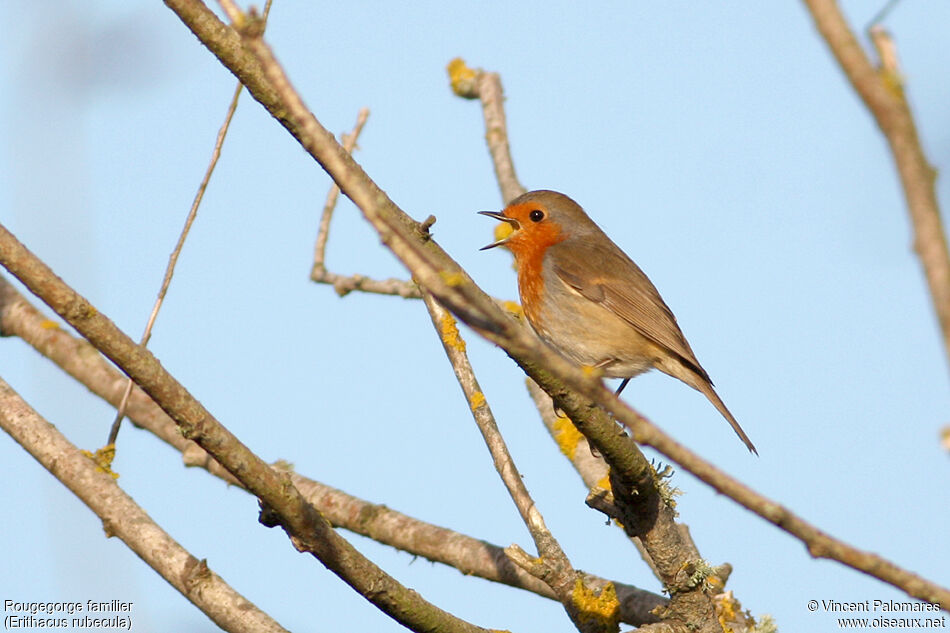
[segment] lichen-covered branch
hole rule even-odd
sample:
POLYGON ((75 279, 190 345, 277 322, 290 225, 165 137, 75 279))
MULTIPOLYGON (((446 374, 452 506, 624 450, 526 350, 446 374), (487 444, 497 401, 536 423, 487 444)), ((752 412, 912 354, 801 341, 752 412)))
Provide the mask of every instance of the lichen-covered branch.
POLYGON ((533 539, 538 553, 538 557, 520 556, 513 557, 514 562, 547 585, 562 604, 579 631, 613 633, 619 620, 619 604, 612 586, 600 588, 594 599, 603 597, 603 617, 592 617, 590 611, 582 608, 583 601, 577 600, 577 585, 584 582, 583 575, 575 570, 560 545, 547 527, 540 512, 532 499, 500 433, 489 405, 476 378, 455 320, 430 294, 423 294, 423 300, 477 425, 484 439, 499 474, 533 539), (610 596, 614 599, 607 604, 610 596))
POLYGON ((504 94, 499 74, 478 69, 470 69, 461 58, 455 58, 449 63, 447 68, 453 92, 460 97, 468 99, 479 99, 482 105, 486 133, 485 137, 503 199, 506 204, 526 191, 516 175, 510 149, 504 105, 504 94))

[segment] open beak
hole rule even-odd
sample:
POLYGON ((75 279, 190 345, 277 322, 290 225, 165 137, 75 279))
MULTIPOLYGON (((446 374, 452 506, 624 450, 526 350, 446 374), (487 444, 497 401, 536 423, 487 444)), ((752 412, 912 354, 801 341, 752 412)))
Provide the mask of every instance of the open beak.
POLYGON ((511 234, 504 238, 480 248, 479 250, 485 250, 504 245, 520 227, 520 223, 515 219, 505 216, 503 213, 490 211, 480 211, 479 214, 510 224, 513 230, 511 234))

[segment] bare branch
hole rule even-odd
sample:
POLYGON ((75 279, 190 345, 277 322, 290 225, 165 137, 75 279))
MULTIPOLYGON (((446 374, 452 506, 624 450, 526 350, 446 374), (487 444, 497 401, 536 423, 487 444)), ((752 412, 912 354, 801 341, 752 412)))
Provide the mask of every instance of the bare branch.
MULTIPOLYGON (((531 564, 524 564, 525 556, 513 557, 514 562, 551 588, 580 631, 614 631, 619 617, 619 601, 615 601, 615 607, 608 618, 593 618, 579 608, 575 596, 576 582, 583 582, 583 577, 575 571, 568 558, 547 526, 529 493, 500 433, 491 410, 476 378, 455 320, 430 294, 424 292, 423 299, 466 400, 493 459, 495 467, 517 508, 535 543, 539 557, 529 557, 531 564)), ((524 552, 518 547, 517 552, 524 552)))
POLYGON ((0 226, 0 262, 81 334, 121 368, 176 422, 184 437, 193 440, 209 453, 251 492, 260 499, 269 516, 274 516, 287 533, 298 550, 310 553, 368 600, 399 622, 415 630, 427 630, 440 626, 447 630, 463 632, 485 631, 431 605, 417 593, 403 586, 366 558, 331 528, 330 524, 302 496, 285 473, 280 473, 263 462, 212 416, 158 361, 147 349, 137 345, 110 321, 60 279, 10 234, 5 227, 0 226))
MULTIPOLYGON (((333 182, 327 196, 320 222, 314 250, 314 260, 313 267, 315 276, 316 271, 325 271, 325 252, 328 239, 330 223, 340 192, 339 186, 333 182)), ((342 145, 346 152, 353 154, 359 136, 368 119, 369 113, 368 108, 362 108, 359 112, 355 126, 349 134, 343 134, 342 145)))
MULTIPOLYGON (((454 567, 462 573, 524 589, 549 598, 555 597, 549 587, 513 564, 499 546, 413 518, 381 505, 358 498, 292 471, 289 476, 300 491, 332 524, 417 556, 454 567)), ((124 377, 86 341, 72 336, 47 319, 0 275, 0 336, 17 336, 89 389, 93 393, 114 406, 118 406, 124 377)), ((182 436, 173 420, 136 386, 129 401, 128 416, 134 424, 150 432, 180 452, 186 465, 203 468, 232 485, 244 487, 198 445, 182 436)), ((666 599, 648 591, 587 574, 584 583, 600 588, 612 581, 620 600, 622 621, 634 625, 655 621, 652 610, 667 603, 666 599)))
POLYGON ((804 0, 819 31, 850 82, 877 122, 888 143, 899 174, 914 233, 914 247, 921 261, 942 333, 945 353, 950 360, 950 254, 935 189, 936 173, 924 154, 897 65, 896 50, 893 41, 883 28, 874 25, 871 30, 871 37, 880 57, 881 68, 875 69, 852 32, 834 0, 804 0))
MULTIPOLYGON (((340 192, 339 186, 334 182, 329 190, 320 222, 314 250, 314 258, 311 274, 311 281, 332 285, 334 289, 341 297, 355 290, 371 293, 400 296, 404 298, 420 298, 421 294, 417 286, 409 281, 395 279, 379 280, 371 279, 359 274, 346 276, 328 271, 325 265, 325 254, 331 220, 340 192)), ((359 112, 356 124, 350 133, 344 135, 342 146, 350 155, 355 149, 357 140, 369 116, 369 110, 363 107, 359 112)))
MULTIPOLYGON (((201 181, 176 245, 171 253, 159 291, 139 344, 147 347, 156 320, 170 285, 179 256, 195 219, 204 194, 221 153, 221 149, 237 107, 243 85, 238 81, 226 113, 225 118, 218 132, 209 164, 201 181)), ((114 446, 134 384, 129 378, 108 437, 107 446, 114 446)), ((263 20, 266 21, 273 0, 267 0, 265 7, 263 20)))
MULTIPOLYGON (((210 161, 198 189, 177 242, 170 256, 162 283, 139 344, 146 347, 150 339, 152 330, 170 285, 178 259, 196 216, 204 194, 221 153, 222 146, 237 106, 243 85, 238 81, 223 122, 217 134, 210 161)), ((116 440, 122 420, 126 413, 126 409, 134 384, 129 378, 108 437, 107 445, 113 445, 116 440)))
POLYGON ((42 418, 6 383, 0 378, 0 426, 81 500, 102 520, 107 535, 116 536, 178 591, 225 631, 250 633, 267 632, 285 632, 284 628, 240 594, 209 568, 206 561, 198 559, 187 551, 159 526, 119 487, 114 479, 100 469, 52 425, 42 418))
POLYGON ((454 58, 447 67, 451 86, 456 95, 469 99, 479 99, 482 105, 486 134, 486 139, 503 199, 506 204, 526 191, 517 178, 510 150, 504 105, 504 94, 499 74, 484 71, 480 69, 470 69, 461 58, 454 58))
POLYGON ((562 558, 564 553, 546 526, 542 517, 529 493, 500 433, 489 405, 482 391, 466 354, 465 345, 454 318, 428 294, 424 294, 423 299, 442 344, 477 425, 483 437, 494 462, 495 467, 515 504, 538 549, 539 555, 562 558))

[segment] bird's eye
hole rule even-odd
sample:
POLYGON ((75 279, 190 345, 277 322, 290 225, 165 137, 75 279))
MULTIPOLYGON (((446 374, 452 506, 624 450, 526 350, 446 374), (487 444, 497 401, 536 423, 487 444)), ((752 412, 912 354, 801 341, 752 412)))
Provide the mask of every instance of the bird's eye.
POLYGON ((544 213, 540 210, 536 209, 529 212, 529 217, 532 222, 540 222, 544 217, 544 213))

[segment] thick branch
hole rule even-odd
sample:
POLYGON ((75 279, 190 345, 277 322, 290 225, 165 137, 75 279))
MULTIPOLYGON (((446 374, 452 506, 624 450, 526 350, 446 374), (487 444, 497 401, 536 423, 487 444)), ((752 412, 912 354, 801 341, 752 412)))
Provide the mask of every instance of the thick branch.
POLYGON ((91 509, 103 522, 106 533, 121 540, 171 585, 225 631, 252 633, 286 631, 279 624, 237 592, 209 568, 206 561, 195 558, 159 526, 120 488, 112 477, 98 470, 96 463, 74 446, 52 425, 41 417, 6 383, 0 378, 0 426, 91 509))

